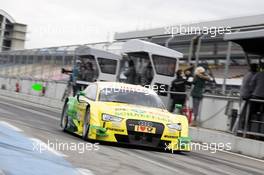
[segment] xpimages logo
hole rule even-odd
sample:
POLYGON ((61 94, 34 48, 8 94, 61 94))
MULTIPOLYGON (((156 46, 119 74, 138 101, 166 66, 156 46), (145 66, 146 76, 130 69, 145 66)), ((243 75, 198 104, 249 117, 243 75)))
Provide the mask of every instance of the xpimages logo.
POLYGON ((206 26, 200 27, 202 26, 183 25, 179 24, 181 25, 173 26, 168 26, 164 27, 164 34, 168 34, 172 36, 172 37, 176 35, 184 35, 188 34, 201 35, 208 35, 211 37, 216 37, 218 33, 218 35, 226 34, 230 34, 231 32, 231 27, 227 26, 228 27, 222 26, 209 26, 211 27, 206 26))
POLYGON ((53 151, 51 150, 60 151, 72 151, 77 152, 80 154, 84 153, 86 151, 97 151, 100 149, 99 144, 100 143, 93 143, 75 142, 67 142, 57 141, 59 140, 52 141, 48 140, 47 143, 47 144, 41 141, 35 140, 32 143, 33 152, 34 151, 41 153, 45 152, 46 151, 53 151))
POLYGON ((139 87, 132 87, 120 86, 122 87, 117 86, 117 87, 114 85, 110 87, 104 88, 102 89, 102 93, 103 91, 105 95, 107 95, 111 93, 126 93, 135 92, 142 93, 146 95, 149 95, 150 91, 146 90, 149 89, 153 90, 156 93, 158 93, 158 90, 161 94, 162 93, 166 92, 165 85, 161 84, 163 85, 146 85, 142 86, 145 88, 139 87), (146 88, 148 89, 143 89, 146 88))
POLYGON ((218 151, 224 151, 222 150, 230 151, 232 149, 231 144, 232 143, 198 143, 192 142, 188 143, 179 141, 178 143, 165 143, 164 151, 171 151, 171 153, 173 153, 177 151, 185 150, 187 148, 192 151, 209 151, 211 153, 216 153, 218 151))

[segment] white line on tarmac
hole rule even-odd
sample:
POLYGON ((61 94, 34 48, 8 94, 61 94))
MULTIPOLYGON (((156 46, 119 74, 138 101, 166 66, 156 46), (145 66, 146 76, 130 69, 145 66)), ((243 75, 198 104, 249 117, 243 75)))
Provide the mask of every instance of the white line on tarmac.
POLYGON ((264 160, 259 159, 252 157, 251 157, 244 155, 232 152, 224 150, 218 150, 221 152, 227 153, 233 155, 234 155, 245 158, 257 161, 262 162, 264 163, 264 160))
MULTIPOLYGON (((216 151, 222 152, 233 155, 240 157, 241 157, 253 160, 260 162, 263 162, 264 164, 264 160, 263 160, 256 158, 244 155, 237 153, 232 152, 224 150, 218 150, 216 151)), ((198 145, 203 146, 203 145, 199 143, 195 143, 198 145)))
POLYGON ((77 168, 78 172, 82 175, 93 175, 93 174, 90 170, 81 168, 77 168))
POLYGON ((15 131, 19 132, 23 132, 24 131, 19 128, 9 123, 4 121, 0 121, 0 125, 3 125, 15 131))
POLYGON ((9 105, 7 106, 12 106, 19 109, 29 112, 39 115, 41 115, 58 121, 61 120, 57 117, 55 117, 51 115, 41 112, 31 109, 30 109, 23 107, 8 103, 2 102, 0 102, 2 104, 9 105))
POLYGON ((49 107, 50 106, 46 106, 42 104, 34 103, 33 102, 21 99, 10 98, 9 96, 0 96, 0 98, 9 100, 13 102, 16 102, 27 105, 30 105, 34 107, 38 107, 41 108, 46 109, 53 112, 61 112, 61 109, 49 107))
MULTIPOLYGON (((35 138, 30 138, 30 140, 34 142, 46 150, 47 150, 56 155, 62 157, 68 157, 68 156, 50 147, 45 143, 39 139, 35 138)), ((55 120, 61 120, 53 116, 49 115, 48 114, 33 110, 22 107, 8 103, 6 103, 0 102, 0 103, 5 104, 7 105, 16 107, 16 108, 24 110, 35 114, 42 115, 55 120)), ((9 123, 4 121, 0 121, 0 124, 4 125, 14 130, 19 132, 23 132, 24 131, 17 127, 13 125, 12 125, 9 123)), ((82 168, 77 168, 77 170, 80 174, 81 175, 93 175, 93 174, 90 170, 82 168)), ((4 174, 0 169, 0 175, 4 174)))
POLYGON ((125 154, 128 154, 132 156, 142 160, 149 163, 153 164, 166 169, 170 171, 176 172, 176 174, 187 175, 186 172, 182 171, 178 169, 176 169, 172 167, 166 165, 152 160, 139 155, 132 152, 126 152, 121 149, 117 148, 115 149, 117 149, 121 152, 125 152, 125 154))

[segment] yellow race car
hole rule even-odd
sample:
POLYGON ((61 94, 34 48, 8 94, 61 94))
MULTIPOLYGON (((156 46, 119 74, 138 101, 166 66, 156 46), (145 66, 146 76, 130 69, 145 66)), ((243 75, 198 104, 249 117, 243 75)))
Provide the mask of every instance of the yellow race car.
POLYGON ((85 140, 89 139, 101 141, 122 143, 143 146, 163 148, 167 150, 182 151, 190 151, 190 144, 191 140, 188 134, 188 122, 186 117, 182 115, 178 115, 168 112, 158 95, 151 89, 140 86, 114 82, 95 82, 88 86, 85 90, 80 92, 74 97, 68 97, 65 102, 61 117, 61 126, 64 131, 72 132, 82 136, 85 140))

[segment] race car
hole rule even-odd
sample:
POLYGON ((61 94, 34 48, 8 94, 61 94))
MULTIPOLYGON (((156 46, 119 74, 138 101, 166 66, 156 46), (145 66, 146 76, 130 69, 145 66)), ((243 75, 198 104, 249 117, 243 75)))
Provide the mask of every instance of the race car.
POLYGON ((182 151, 190 151, 190 144, 191 140, 188 134, 188 122, 186 117, 182 115, 178 115, 168 112, 159 96, 152 89, 143 87, 139 85, 135 85, 113 82, 96 82, 91 84, 84 90, 79 92, 76 96, 67 98, 64 105, 61 117, 61 126, 63 131, 71 132, 80 135, 85 140, 96 140, 101 141, 122 143, 135 145, 162 148, 167 150, 182 151))

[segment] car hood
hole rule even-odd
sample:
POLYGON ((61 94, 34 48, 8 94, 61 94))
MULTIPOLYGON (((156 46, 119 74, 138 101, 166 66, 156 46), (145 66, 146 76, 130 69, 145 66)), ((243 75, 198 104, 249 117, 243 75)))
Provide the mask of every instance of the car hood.
POLYGON ((176 121, 177 119, 177 115, 171 113, 166 110, 157 108, 154 108, 136 105, 108 102, 100 102, 99 109, 101 113, 104 113, 116 116, 127 119, 144 120, 157 122, 166 123, 171 123, 176 121))

